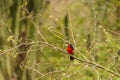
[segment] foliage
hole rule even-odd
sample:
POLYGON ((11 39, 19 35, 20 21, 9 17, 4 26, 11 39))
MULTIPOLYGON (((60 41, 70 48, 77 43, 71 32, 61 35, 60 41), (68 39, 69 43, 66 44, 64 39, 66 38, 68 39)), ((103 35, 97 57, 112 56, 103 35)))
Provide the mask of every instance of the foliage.
POLYGON ((120 80, 120 46, 119 37, 120 33, 119 29, 120 23, 119 24, 120 18, 120 9, 119 0, 110 0, 112 1, 106 0, 68 0, 68 2, 65 0, 9 0, 11 1, 5 0, 0 0, 0 25, 1 23, 0 30, 1 30, 0 37, 0 80, 75 80, 73 79, 80 80, 78 79, 85 80, 104 80, 108 79, 113 80, 120 80), (75 51, 75 55, 72 57, 76 57, 74 61, 69 61, 69 55, 66 51, 66 46, 68 42, 74 45, 75 51))

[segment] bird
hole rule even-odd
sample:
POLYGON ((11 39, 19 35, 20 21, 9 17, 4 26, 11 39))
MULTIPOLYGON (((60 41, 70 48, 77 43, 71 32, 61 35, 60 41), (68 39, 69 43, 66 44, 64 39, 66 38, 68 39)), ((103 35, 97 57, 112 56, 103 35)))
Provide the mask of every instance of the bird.
POLYGON ((68 54, 70 54, 70 55, 70 61, 73 61, 74 59, 74 57, 72 56, 71 55, 75 55, 74 54, 74 49, 72 45, 73 44, 69 44, 68 42, 67 49, 68 54))

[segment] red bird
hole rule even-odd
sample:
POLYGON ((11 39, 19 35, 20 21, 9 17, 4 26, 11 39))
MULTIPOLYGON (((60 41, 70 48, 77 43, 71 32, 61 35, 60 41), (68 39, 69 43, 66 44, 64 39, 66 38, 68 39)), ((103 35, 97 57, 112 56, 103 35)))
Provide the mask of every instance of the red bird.
MULTIPOLYGON (((71 43, 70 45, 68 42, 67 50, 68 54, 74 55, 74 49, 71 43)), ((74 59, 74 57, 70 56, 70 60, 73 61, 74 59)))

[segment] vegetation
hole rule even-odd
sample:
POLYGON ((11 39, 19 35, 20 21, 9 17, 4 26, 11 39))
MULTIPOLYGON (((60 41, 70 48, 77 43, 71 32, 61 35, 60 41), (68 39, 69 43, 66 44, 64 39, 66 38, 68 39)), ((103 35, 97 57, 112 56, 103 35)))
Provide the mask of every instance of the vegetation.
POLYGON ((0 80, 120 80, 120 22, 120 0, 0 0, 0 40, 0 80), (74 51, 75 55, 70 55, 76 59, 71 62, 69 58, 70 54, 67 53, 66 46, 68 42, 72 44, 75 49, 74 51))

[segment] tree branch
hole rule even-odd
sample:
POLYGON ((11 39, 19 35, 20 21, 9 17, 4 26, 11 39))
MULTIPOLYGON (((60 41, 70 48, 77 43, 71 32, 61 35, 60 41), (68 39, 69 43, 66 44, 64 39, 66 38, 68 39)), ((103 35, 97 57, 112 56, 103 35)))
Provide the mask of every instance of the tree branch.
MULTIPOLYGON (((9 52, 9 51, 13 51, 12 50, 16 49, 22 45, 27 44, 35 44, 38 43, 36 44, 40 43, 44 44, 51 48, 52 49, 62 52, 67 55, 71 55, 66 52, 68 51, 66 51, 53 45, 48 43, 49 42, 37 41, 37 42, 25 43, 23 43, 13 48, 7 50, 1 53, 0 55, 2 55, 9 52)), ((105 68, 105 67, 93 62, 86 60, 88 61, 75 57, 77 56, 72 55, 71 56, 75 58, 77 60, 83 63, 87 64, 92 65, 98 68, 106 71, 118 77, 120 77, 120 74, 112 70, 105 68)))
MULTIPOLYGON (((72 55, 71 56, 75 58, 77 60, 86 64, 93 65, 98 68, 106 71, 118 77, 120 77, 120 74, 109 69, 105 68, 105 67, 93 62, 88 61, 75 57, 77 56, 72 55)), ((51 48, 64 53, 68 55, 69 55, 71 54, 69 54, 65 51, 64 50, 57 47, 48 43, 42 42, 40 42, 47 45, 51 48)))

